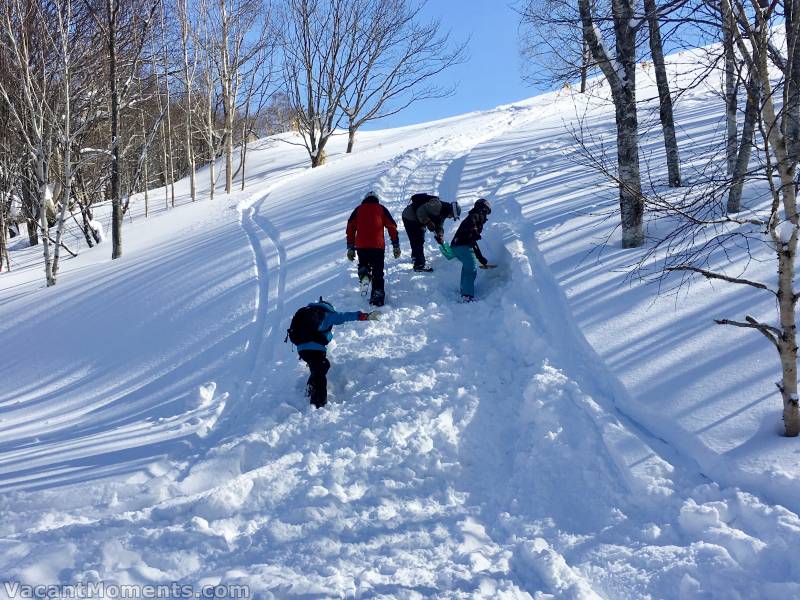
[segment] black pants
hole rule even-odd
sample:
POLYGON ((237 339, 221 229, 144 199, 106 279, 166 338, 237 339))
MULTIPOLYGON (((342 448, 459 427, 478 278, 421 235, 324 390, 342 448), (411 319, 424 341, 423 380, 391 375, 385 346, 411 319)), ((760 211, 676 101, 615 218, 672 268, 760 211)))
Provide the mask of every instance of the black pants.
POLYGON ((403 224, 408 237, 411 249, 411 253, 414 268, 419 268, 424 267, 426 262, 424 253, 425 227, 419 222, 403 219, 403 224))
POLYGON ((299 352, 300 359, 306 362, 310 370, 310 374, 307 384, 307 394, 310 398, 311 403, 317 408, 325 406, 327 402, 327 380, 326 376, 331 366, 325 351, 313 350, 303 350, 299 352))
POLYGON ((358 259, 358 272, 359 278, 368 275, 371 279, 371 289, 370 304, 383 305, 385 297, 384 282, 384 273, 385 253, 385 249, 357 249, 358 259))

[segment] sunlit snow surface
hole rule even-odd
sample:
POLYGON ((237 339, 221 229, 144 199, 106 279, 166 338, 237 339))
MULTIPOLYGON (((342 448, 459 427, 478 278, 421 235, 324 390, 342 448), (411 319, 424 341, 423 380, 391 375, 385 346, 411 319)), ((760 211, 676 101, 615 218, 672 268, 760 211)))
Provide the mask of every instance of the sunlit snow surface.
MULTIPOLYGON (((429 124, 360 135, 354 156, 343 155, 344 140, 335 140, 328 165, 310 172, 302 149, 275 138, 251 148, 247 190, 207 200, 207 172, 199 173, 202 199, 191 206, 185 180, 176 186, 178 208, 166 212, 164 190, 149 192, 149 219, 138 196, 125 223, 124 258, 111 263, 109 242, 65 262, 57 289, 43 289, 37 250, 12 246, 13 272, 0 274, 0 335, 4 355, 0 413, 0 580, 34 584, 102 581, 123 584, 246 584, 258 598, 786 598, 799 596, 798 441, 782 438, 775 352, 755 334, 713 326, 712 317, 774 316, 774 306, 756 294, 699 283, 682 295, 654 299, 654 288, 627 282, 621 268, 632 260, 604 215, 618 200, 601 176, 576 162, 576 114, 613 146, 613 112, 608 104, 561 91, 517 105, 429 124), (412 273, 404 236, 402 260, 387 259, 387 304, 382 322, 341 325, 331 346, 330 406, 314 411, 302 396, 306 370, 283 339, 293 310, 321 295, 342 310, 366 309, 353 266, 345 258, 344 222, 365 191, 377 190, 398 221, 408 195, 424 190, 467 205, 484 195, 494 207, 481 247, 498 269, 479 273, 475 304, 458 303, 458 262, 446 262, 429 239, 430 274, 412 273)), ((708 146, 721 130, 722 102, 710 89, 699 89, 677 103, 686 177, 707 160, 708 146)), ((661 143, 656 126, 643 137, 643 153, 659 174, 661 143)), ((772 267, 766 262, 752 268, 769 281, 772 267)), ((640 98, 648 97, 648 74, 642 72, 640 98)), ((642 120, 652 126, 658 118, 643 108, 642 120)), ((106 212, 95 217, 110 231, 106 212)))

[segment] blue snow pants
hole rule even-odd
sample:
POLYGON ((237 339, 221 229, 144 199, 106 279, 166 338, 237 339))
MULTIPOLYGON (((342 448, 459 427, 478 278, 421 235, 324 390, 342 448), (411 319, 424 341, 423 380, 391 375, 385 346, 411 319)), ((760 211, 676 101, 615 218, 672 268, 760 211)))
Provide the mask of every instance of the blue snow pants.
POLYGON ((462 263, 462 267, 460 283, 461 294, 464 295, 474 297, 475 293, 475 280, 477 275, 478 263, 474 250, 469 246, 453 246, 452 250, 456 258, 462 263))

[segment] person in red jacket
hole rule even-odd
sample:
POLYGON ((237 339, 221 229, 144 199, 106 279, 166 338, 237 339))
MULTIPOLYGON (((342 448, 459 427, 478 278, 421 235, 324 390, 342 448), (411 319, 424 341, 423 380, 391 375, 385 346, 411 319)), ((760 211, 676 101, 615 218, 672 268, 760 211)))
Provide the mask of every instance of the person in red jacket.
POLYGON ((371 280, 370 305, 381 306, 385 303, 384 277, 385 245, 384 228, 388 231, 393 247, 394 258, 399 258, 401 254, 396 223, 387 209, 381 205, 377 192, 369 191, 362 202, 352 213, 348 221, 346 233, 348 260, 353 261, 358 254, 358 273, 361 284, 365 285, 371 280))

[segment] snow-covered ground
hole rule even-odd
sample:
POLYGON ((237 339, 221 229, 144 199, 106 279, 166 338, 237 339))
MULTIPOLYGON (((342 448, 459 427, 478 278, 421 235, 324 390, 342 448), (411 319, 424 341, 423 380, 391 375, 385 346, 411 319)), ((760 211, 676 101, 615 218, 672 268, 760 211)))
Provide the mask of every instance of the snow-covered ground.
MULTIPOLYGON (((107 244, 65 261, 57 288, 44 289, 35 249, 14 248, 15 271, 0 274, 0 331, 5 361, 0 389, 0 581, 40 584, 59 583, 247 585, 258 598, 787 598, 800 596, 797 440, 781 438, 776 356, 755 334, 713 326, 712 317, 737 317, 744 308, 769 317, 775 308, 757 296, 700 283, 678 297, 655 298, 653 287, 628 283, 620 267, 632 261, 613 235, 601 254, 596 250, 614 226, 603 216, 618 200, 601 176, 577 163, 572 129, 579 115, 597 132, 614 132, 609 104, 561 91, 495 110, 412 127, 361 134, 352 157, 337 139, 328 164, 311 172, 299 147, 268 139, 252 151, 247 190, 190 204, 185 180, 176 189, 179 207, 143 218, 142 198, 136 198, 124 232, 125 256, 112 262, 107 244), (447 262, 429 241, 433 274, 412 273, 404 236, 402 260, 387 260, 387 303, 382 322, 341 325, 330 348, 330 405, 316 412, 302 395, 306 370, 283 339, 293 310, 322 295, 341 310, 366 309, 353 267, 345 258, 344 227, 351 210, 368 189, 377 189, 397 219, 412 192, 434 192, 468 206, 482 195, 494 204, 482 248, 498 270, 478 273, 478 303, 458 303, 458 262, 447 262)), ((718 132, 723 104, 709 89, 682 97, 677 114, 689 174, 718 132)), ((656 131, 645 137, 644 154, 657 158, 661 143, 656 131)))

